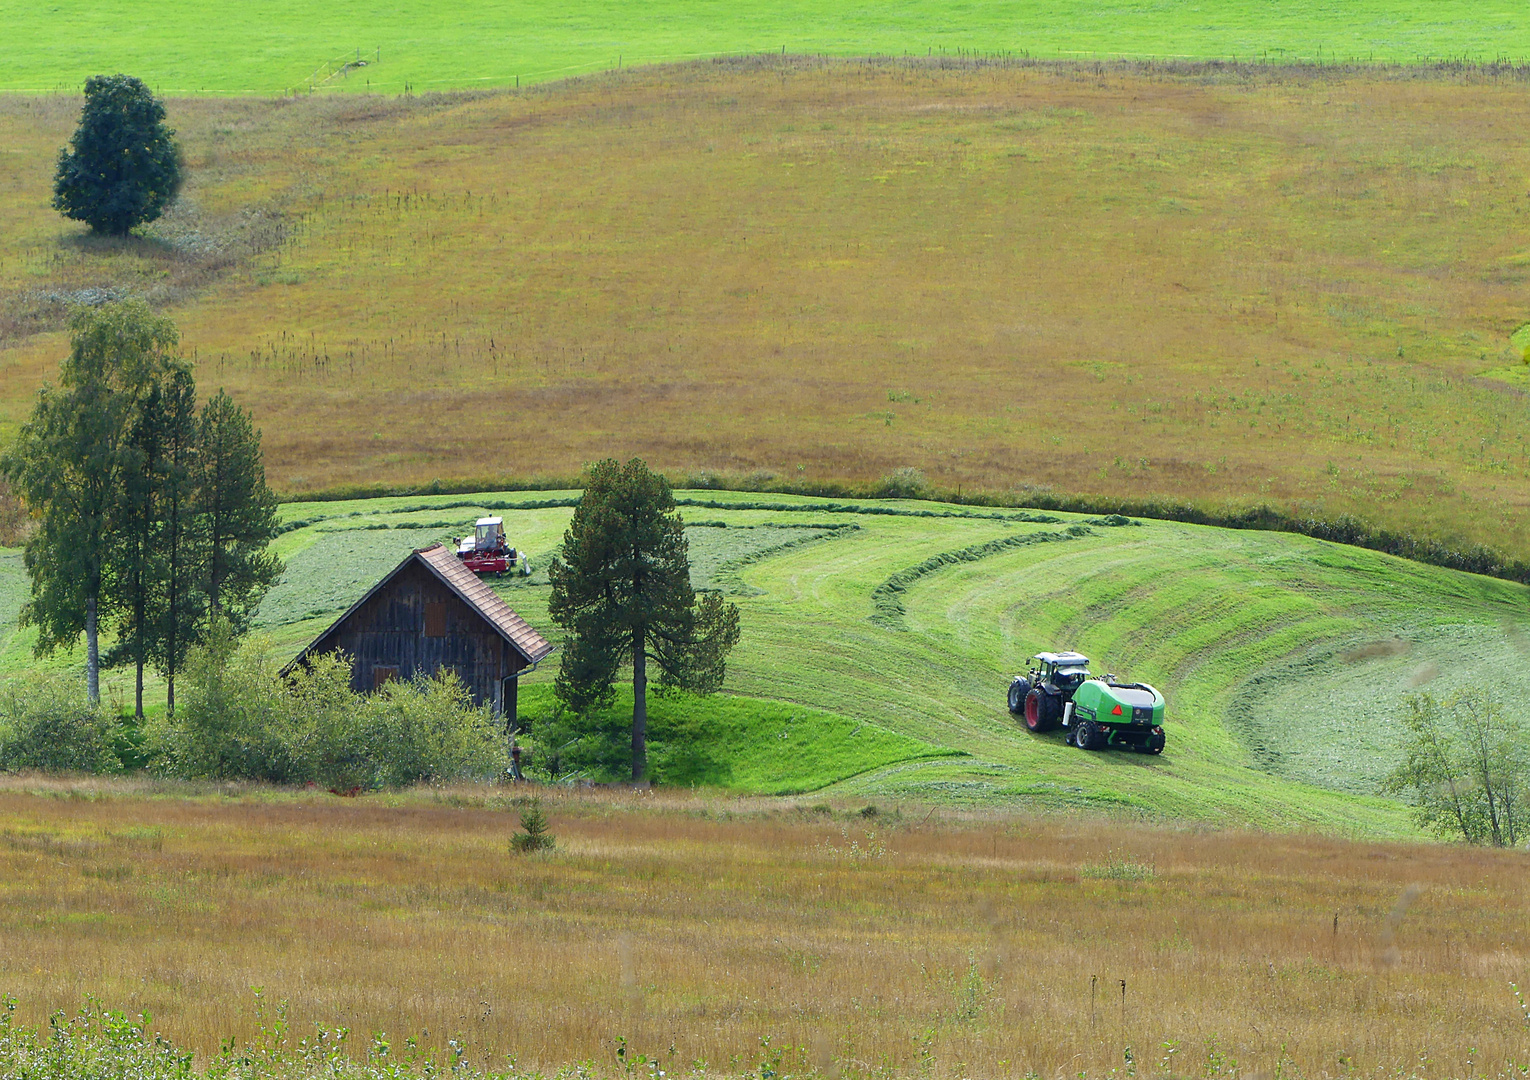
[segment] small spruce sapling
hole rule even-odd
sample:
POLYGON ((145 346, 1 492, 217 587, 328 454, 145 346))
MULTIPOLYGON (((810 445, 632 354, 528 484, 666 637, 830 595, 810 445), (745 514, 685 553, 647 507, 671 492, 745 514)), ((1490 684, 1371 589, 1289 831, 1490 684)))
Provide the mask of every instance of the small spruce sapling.
POLYGON ((512 849, 518 853, 525 854, 554 848, 556 842, 554 836, 548 832, 548 821, 539 799, 533 799, 521 815, 520 822, 523 831, 514 835, 511 840, 512 849))

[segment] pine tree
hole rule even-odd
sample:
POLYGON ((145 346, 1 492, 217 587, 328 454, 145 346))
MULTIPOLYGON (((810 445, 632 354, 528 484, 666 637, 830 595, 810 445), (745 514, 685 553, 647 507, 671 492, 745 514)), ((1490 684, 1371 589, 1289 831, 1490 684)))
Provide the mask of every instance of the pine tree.
POLYGON ((87 78, 80 124, 58 161, 53 206, 67 217, 87 222, 98 233, 123 235, 139 224, 157 219, 176 194, 181 182, 180 156, 171 131, 164 125, 165 109, 141 80, 121 74, 87 78))
POLYGON ((209 616, 226 618, 238 633, 243 631, 264 593, 282 573, 282 562, 266 548, 277 533, 277 499, 266 485, 259 432, 254 429, 251 417, 221 390, 205 404, 200 416, 196 460, 196 508, 201 552, 200 585, 209 616))
POLYGON ((555 689, 558 697, 578 713, 613 701, 615 677, 623 664, 631 665, 634 696, 631 742, 631 778, 638 783, 647 777, 646 747, 648 664, 651 659, 659 667, 661 689, 675 687, 706 694, 722 686, 727 655, 739 638, 738 609, 712 593, 699 606, 690 583, 687 540, 668 483, 637 458, 624 465, 609 459, 588 468, 584 493, 565 536, 562 554, 549 569, 553 587, 548 610, 552 620, 568 632, 555 689))
POLYGON ((135 717, 143 719, 143 684, 156 601, 158 482, 162 469, 161 380, 153 377, 140 399, 132 403, 117 500, 112 517, 113 542, 107 554, 108 578, 112 604, 118 614, 115 645, 101 661, 107 669, 129 661, 135 666, 135 717))

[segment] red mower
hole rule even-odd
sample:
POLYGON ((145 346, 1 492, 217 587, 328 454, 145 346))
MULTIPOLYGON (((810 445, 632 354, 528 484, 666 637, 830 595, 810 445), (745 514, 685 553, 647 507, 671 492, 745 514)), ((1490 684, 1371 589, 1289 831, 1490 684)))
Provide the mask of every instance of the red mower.
MULTIPOLYGON (((476 573, 500 576, 517 570, 518 552, 507 544, 501 517, 486 517, 475 522, 475 536, 458 539, 456 553, 466 568, 476 573)), ((530 572, 528 564, 524 572, 530 572)))

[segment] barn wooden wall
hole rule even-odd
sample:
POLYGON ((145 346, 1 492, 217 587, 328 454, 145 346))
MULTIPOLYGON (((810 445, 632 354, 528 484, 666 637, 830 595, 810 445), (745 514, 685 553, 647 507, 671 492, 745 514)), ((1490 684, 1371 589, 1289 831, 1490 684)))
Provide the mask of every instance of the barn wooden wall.
POLYGON ((488 704, 513 716, 514 702, 502 699, 503 680, 523 667, 523 659, 483 618, 418 562, 410 564, 319 643, 315 651, 343 650, 353 657, 352 688, 367 693, 390 678, 409 679, 420 673, 430 675, 445 667, 455 671, 477 704, 488 704))

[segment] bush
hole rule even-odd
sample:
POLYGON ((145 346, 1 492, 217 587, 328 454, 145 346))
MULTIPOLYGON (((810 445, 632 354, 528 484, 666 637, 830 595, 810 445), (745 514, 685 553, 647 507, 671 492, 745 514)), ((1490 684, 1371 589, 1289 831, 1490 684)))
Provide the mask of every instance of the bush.
POLYGON ((374 741, 378 782, 386 786, 461 778, 491 779, 503 775, 509 764, 502 723, 488 707, 474 707, 465 686, 448 670, 429 678, 390 683, 366 701, 364 726, 374 741))
POLYGON ((888 498, 915 499, 926 497, 930 492, 930 487, 925 475, 921 470, 911 467, 901 467, 883 477, 874 488, 873 493, 876 497, 888 498))
POLYGON ((89 705, 79 678, 56 673, 36 673, 11 679, 0 690, 0 771, 16 771, 26 769, 99 773, 120 771, 121 764, 113 748, 120 734, 117 724, 100 708, 89 705))
POLYGON ((275 671, 263 638, 238 645, 227 623, 219 622, 210 630, 207 643, 190 651, 184 670, 180 706, 174 718, 152 718, 145 728, 146 746, 157 772, 188 778, 245 779, 291 782, 294 772, 282 735, 285 711, 275 671))
POLYGON ((465 688, 450 671, 412 682, 391 683, 373 695, 357 695, 350 688, 351 661, 340 654, 316 656, 282 680, 262 638, 236 645, 226 626, 219 626, 187 660, 185 704, 174 719, 154 720, 147 735, 160 772, 190 778, 247 779, 286 784, 313 783, 341 793, 417 782, 499 776, 509 763, 499 722, 490 709, 473 706, 465 688))

